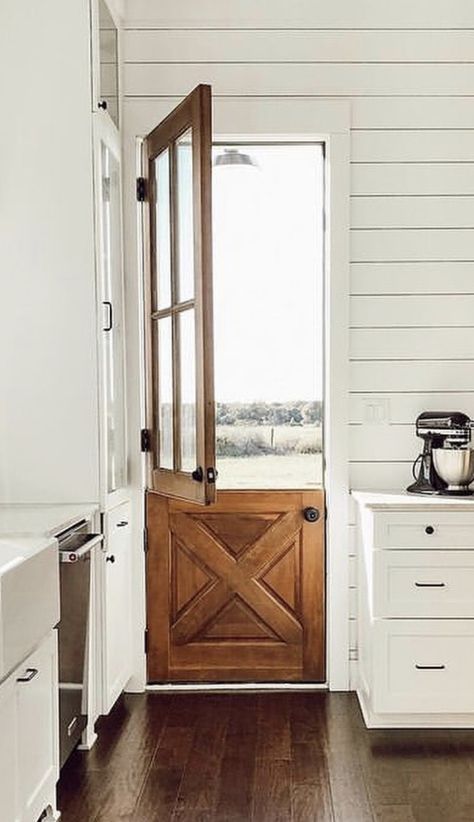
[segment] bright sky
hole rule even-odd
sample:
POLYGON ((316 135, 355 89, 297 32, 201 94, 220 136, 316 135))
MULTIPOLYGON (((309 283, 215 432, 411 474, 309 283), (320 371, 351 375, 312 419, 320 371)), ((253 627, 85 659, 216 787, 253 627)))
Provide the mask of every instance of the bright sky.
MULTIPOLYGON (((214 300, 216 367, 216 398, 218 402, 312 400, 322 398, 322 262, 323 158, 320 146, 244 146, 241 151, 251 155, 258 164, 258 169, 246 167, 214 167, 213 231, 214 235, 214 300)), ((215 148, 214 154, 222 153, 223 148, 215 148)))

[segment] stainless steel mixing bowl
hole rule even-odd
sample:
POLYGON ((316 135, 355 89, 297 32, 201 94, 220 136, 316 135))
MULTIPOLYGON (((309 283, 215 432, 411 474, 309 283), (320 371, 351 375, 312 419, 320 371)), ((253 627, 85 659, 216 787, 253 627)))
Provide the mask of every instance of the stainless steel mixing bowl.
POLYGON ((470 448, 462 448, 456 449, 441 448, 437 449, 433 449, 433 458, 435 470, 442 479, 448 483, 448 490, 461 490, 466 488, 474 479, 474 450, 470 448))

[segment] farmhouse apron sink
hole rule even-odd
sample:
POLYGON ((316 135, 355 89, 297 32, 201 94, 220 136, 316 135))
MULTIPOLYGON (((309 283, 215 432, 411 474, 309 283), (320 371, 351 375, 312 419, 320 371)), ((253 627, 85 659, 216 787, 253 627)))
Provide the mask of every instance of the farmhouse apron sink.
POLYGON ((59 621, 59 586, 58 553, 56 540, 39 538, 0 539, 0 681, 19 664, 40 641, 59 621))

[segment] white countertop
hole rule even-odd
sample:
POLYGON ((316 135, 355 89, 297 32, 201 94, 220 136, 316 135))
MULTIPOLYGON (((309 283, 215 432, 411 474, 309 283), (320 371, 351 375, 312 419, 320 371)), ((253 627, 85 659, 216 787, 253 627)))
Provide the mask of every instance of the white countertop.
POLYGON ((407 492, 393 491, 378 491, 362 490, 364 491, 353 490, 351 493, 353 497, 359 504, 369 508, 378 509, 403 509, 416 507, 419 508, 433 508, 452 510, 457 508, 463 510, 474 510, 474 495, 470 497, 461 497, 437 495, 426 495, 412 494, 407 492))
POLYGON ((88 520, 98 511, 98 506, 93 504, 38 504, 34 505, 26 504, 0 504, 0 537, 13 535, 17 537, 26 537, 37 536, 50 537, 82 520, 88 520))

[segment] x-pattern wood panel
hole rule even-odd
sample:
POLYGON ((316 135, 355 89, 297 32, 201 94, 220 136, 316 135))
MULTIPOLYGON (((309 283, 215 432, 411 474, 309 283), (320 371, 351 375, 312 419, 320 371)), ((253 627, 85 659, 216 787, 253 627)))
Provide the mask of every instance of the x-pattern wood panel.
POLYGON ((172 636, 175 643, 182 644, 197 639, 233 596, 238 596, 286 644, 301 644, 302 626, 292 613, 265 588, 260 584, 259 579, 271 563, 275 563, 278 556, 285 553, 301 526, 301 512, 289 512, 280 516, 242 555, 232 558, 214 533, 209 531, 199 518, 180 513, 170 516, 170 530, 179 541, 196 554, 210 572, 217 578, 215 583, 204 590, 202 596, 195 598, 179 617, 172 627, 172 636), (275 557, 276 544, 280 547, 275 557))
POLYGON ((324 515, 315 523, 306 522, 303 514, 306 507, 313 506, 324 512, 324 491, 220 491, 216 503, 204 509, 154 493, 147 494, 148 555, 147 566, 148 677, 150 682, 177 681, 201 682, 324 681, 325 661, 324 580, 324 515))

